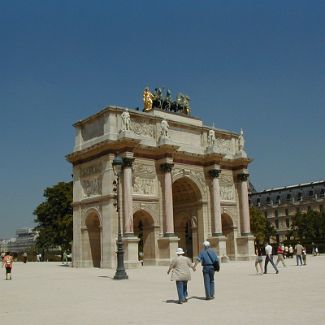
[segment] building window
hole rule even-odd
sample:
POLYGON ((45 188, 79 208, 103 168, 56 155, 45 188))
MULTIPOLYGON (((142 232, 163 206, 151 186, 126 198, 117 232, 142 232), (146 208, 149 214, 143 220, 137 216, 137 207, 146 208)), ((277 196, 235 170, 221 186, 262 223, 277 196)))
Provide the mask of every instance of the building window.
POLYGON ((279 194, 276 198, 276 202, 277 204, 281 204, 281 198, 279 194))
POLYGON ((312 190, 309 191, 309 195, 311 198, 314 194, 314 191, 312 190))
POLYGON ((275 220, 275 228, 278 229, 279 227, 279 220, 277 217, 275 220))
POLYGON ((286 223, 286 227, 289 228, 290 226, 290 220, 291 219, 287 218, 285 220, 286 223))
POLYGON ((287 194, 287 201, 290 201, 291 199, 291 194, 289 194, 291 193, 287 194))
POLYGON ((302 194, 303 193, 299 192, 297 197, 298 201, 301 201, 302 199, 302 194))
POLYGON ((280 241, 280 239, 279 234, 276 234, 276 240, 278 244, 280 241))
POLYGON ((270 196, 269 198, 268 196, 266 201, 268 205, 269 203, 270 205, 271 200, 270 196))
POLYGON ((320 193, 320 197, 324 197, 325 195, 325 189, 323 188, 320 193))
POLYGON ((289 210, 287 209, 285 209, 285 215, 288 216, 289 214, 289 210))
POLYGON ((278 210, 276 208, 275 213, 275 217, 278 218, 279 214, 278 210))
POLYGON ((260 203, 260 198, 257 198, 257 206, 258 206, 262 205, 260 203))
POLYGON ((296 210, 296 214, 299 214, 300 213, 300 209, 299 206, 296 210))

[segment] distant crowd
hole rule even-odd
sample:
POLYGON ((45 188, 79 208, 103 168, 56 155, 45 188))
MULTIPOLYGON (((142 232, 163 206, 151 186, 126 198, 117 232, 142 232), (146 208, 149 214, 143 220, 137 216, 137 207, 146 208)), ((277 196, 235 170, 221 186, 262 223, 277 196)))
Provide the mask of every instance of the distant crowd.
MULTIPOLYGON (((269 243, 265 243, 264 248, 259 245, 255 245, 255 253, 256 255, 255 266, 257 274, 267 274, 267 268, 269 262, 272 265, 277 275, 279 271, 277 267, 280 262, 282 263, 283 267, 286 267, 285 258, 293 258, 294 254, 296 257, 296 265, 298 266, 307 265, 307 252, 306 248, 299 241, 294 247, 291 245, 285 245, 282 243, 279 244, 276 250, 277 256, 277 260, 274 264, 273 257, 273 247, 269 243), (263 256, 265 255, 264 268, 263 265, 263 256)), ((319 255, 319 251, 317 246, 313 242, 312 247, 312 254, 315 256, 319 255)))

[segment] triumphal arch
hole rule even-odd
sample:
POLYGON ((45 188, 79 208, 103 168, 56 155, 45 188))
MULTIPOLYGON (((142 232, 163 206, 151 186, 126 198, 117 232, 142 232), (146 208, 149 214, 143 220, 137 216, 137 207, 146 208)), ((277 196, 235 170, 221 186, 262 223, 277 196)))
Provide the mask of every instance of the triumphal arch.
POLYGON ((223 260, 239 260, 252 258, 254 254, 254 238, 250 232, 250 225, 248 199, 248 174, 247 167, 250 161, 244 149, 244 141, 243 132, 236 133, 204 125, 201 119, 193 117, 186 97, 180 97, 174 102, 168 100, 168 96, 163 100, 157 102, 157 89, 155 94, 146 89, 144 95, 144 107, 143 111, 114 106, 110 106, 91 116, 74 124, 76 131, 74 151, 66 157, 73 165, 73 265, 77 267, 94 267, 112 268, 116 267, 116 243, 118 228, 118 214, 114 205, 116 200, 113 182, 115 177, 111 163, 117 153, 123 158, 123 168, 120 181, 120 218, 122 225, 125 254, 125 266, 138 267, 141 259, 145 265, 167 265, 174 256, 177 247, 182 247, 189 257, 195 257, 201 248, 204 240, 209 240, 223 260))

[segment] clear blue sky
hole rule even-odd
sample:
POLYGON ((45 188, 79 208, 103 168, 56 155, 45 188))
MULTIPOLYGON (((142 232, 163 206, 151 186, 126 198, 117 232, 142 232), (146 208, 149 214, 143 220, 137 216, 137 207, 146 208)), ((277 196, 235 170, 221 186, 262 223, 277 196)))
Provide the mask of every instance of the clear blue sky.
POLYGON ((245 1, 239 0, 181 1, 65 1, 23 0, 17 1, 0 1, 0 99, 1 125, 0 238, 13 236, 17 227, 33 226, 33 211, 43 199, 43 189, 60 181, 69 181, 72 169, 64 156, 72 151, 74 140, 73 123, 95 113, 110 104, 131 107, 142 107, 142 91, 145 86, 170 88, 174 93, 183 92, 190 96, 193 115, 202 118, 205 124, 238 132, 243 128, 245 135, 247 152, 254 160, 249 169, 252 183, 260 190, 267 188, 324 179, 325 157, 324 143, 325 97, 325 1, 245 1))

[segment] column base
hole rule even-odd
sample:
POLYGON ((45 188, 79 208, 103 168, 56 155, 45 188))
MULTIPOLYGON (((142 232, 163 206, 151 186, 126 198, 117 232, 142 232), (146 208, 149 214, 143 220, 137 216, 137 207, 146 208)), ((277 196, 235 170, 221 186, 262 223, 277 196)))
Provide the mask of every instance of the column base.
POLYGON ((237 251, 238 249, 236 261, 237 260, 253 260, 256 258, 255 253, 255 248, 254 246, 255 238, 253 235, 249 234, 247 235, 243 235, 239 237, 237 237, 237 251))
POLYGON ((138 257, 138 244, 140 239, 132 234, 128 234, 128 235, 123 237, 124 250, 125 254, 124 262, 125 268, 137 268, 141 266, 141 264, 138 257))
POLYGON ((178 241, 180 240, 174 233, 173 235, 175 236, 170 236, 173 234, 168 234, 168 236, 164 236, 163 238, 159 238, 158 241, 159 254, 158 265, 169 265, 171 260, 176 256, 176 250, 178 247, 178 241))
POLYGON ((225 263, 229 261, 229 257, 227 256, 226 245, 227 238, 221 233, 215 233, 217 234, 212 234, 212 237, 208 238, 211 244, 211 247, 217 251, 217 253, 221 260, 221 262, 225 263))

